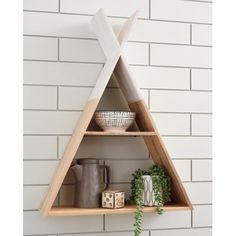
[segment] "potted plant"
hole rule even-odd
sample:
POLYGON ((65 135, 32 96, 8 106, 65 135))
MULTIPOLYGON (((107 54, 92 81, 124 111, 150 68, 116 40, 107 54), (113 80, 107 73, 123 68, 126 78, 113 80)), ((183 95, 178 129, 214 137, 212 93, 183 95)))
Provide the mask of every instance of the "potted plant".
POLYGON ((148 170, 143 170, 139 169, 135 171, 132 175, 133 177, 131 183, 131 195, 128 201, 129 203, 133 203, 136 205, 135 220, 134 226, 135 228, 135 236, 140 236, 141 232, 141 225, 143 214, 143 209, 144 205, 152 206, 156 206, 156 210, 157 214, 162 214, 163 210, 164 203, 170 201, 171 189, 171 184, 170 177, 166 175, 166 174, 163 168, 154 164, 153 166, 149 167, 148 170), (148 197, 149 195, 149 204, 147 204, 144 193, 147 189, 148 187, 149 192, 148 197), (148 179, 148 183, 146 182, 148 179))

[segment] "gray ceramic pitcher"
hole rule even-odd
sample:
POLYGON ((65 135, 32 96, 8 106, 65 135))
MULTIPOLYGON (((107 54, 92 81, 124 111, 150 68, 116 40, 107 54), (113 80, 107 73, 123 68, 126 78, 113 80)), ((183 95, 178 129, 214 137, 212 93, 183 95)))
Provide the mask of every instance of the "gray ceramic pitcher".
POLYGON ((102 191, 108 188, 110 176, 109 167, 104 165, 99 165, 99 160, 90 158, 86 158, 77 160, 77 165, 72 166, 71 168, 73 171, 76 180, 75 189, 75 202, 74 206, 80 208, 95 208, 100 207, 101 203, 101 195, 102 191), (106 174, 106 184, 102 184, 102 174, 106 174))

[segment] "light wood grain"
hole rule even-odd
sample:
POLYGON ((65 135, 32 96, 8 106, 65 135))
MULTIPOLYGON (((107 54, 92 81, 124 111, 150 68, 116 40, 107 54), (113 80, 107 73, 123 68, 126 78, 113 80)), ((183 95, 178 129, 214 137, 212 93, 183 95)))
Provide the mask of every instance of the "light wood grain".
POLYGON ((146 105, 144 99, 133 103, 129 103, 130 110, 136 113, 136 122, 140 129, 140 130, 144 130, 153 132, 153 131, 157 134, 154 136, 145 136, 143 137, 149 151, 153 160, 156 164, 160 165, 165 168, 172 181, 172 201, 177 202, 183 205, 188 206, 192 209, 192 205, 185 190, 181 181, 179 177, 167 150, 157 129, 151 115, 150 111, 146 105))
MULTIPOLYGON (((51 216, 71 216, 90 215, 100 215, 119 214, 130 214, 135 212, 137 207, 133 206, 125 206, 124 208, 116 209, 96 208, 84 208, 64 207, 53 207, 50 211, 48 215, 51 216)), ((182 205, 178 204, 168 204, 163 207, 164 211, 168 212, 169 211, 184 211, 189 210, 191 209, 187 206, 182 205)), ((157 211, 155 207, 144 207, 143 211, 147 213, 153 212, 157 211)))
POLYGON ((94 112, 99 102, 99 99, 96 99, 89 101, 86 105, 83 112, 80 117, 77 123, 76 127, 68 144, 66 148, 63 156, 57 168, 49 187, 48 191, 41 207, 41 211, 43 215, 47 215, 53 204, 55 200, 60 188, 67 173, 75 155, 80 144, 91 119, 92 119, 94 112))
POLYGON ((86 131, 85 134, 87 136, 151 136, 156 135, 155 132, 139 132, 137 131, 133 132, 129 131, 125 132, 113 132, 97 131, 86 131))

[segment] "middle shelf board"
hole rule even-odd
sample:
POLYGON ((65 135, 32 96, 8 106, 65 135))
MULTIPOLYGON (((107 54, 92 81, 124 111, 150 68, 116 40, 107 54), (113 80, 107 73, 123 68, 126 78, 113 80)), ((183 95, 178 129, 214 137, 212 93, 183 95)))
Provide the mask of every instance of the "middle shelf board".
POLYGON ((150 132, 144 131, 146 132, 138 131, 133 131, 121 132, 105 131, 86 131, 85 134, 87 136, 154 136, 157 134, 154 132, 150 132))

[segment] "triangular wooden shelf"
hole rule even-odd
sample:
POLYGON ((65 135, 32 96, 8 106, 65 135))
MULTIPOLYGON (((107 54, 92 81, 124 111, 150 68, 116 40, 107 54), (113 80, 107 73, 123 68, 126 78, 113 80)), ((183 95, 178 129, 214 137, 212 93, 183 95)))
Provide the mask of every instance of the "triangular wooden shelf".
MULTIPOLYGON (((96 84, 80 117, 67 147, 55 173, 41 208, 41 211, 44 216, 61 216, 107 214, 119 214, 132 213, 136 210, 134 206, 127 206, 121 209, 106 209, 102 208, 92 209, 82 209, 70 207, 52 207, 58 193, 65 177, 70 167, 76 153, 84 136, 116 136, 119 135, 111 132, 93 131, 87 131, 90 122, 112 74, 113 73, 116 78, 125 97, 131 111, 136 112, 136 123, 139 128, 137 132, 132 131, 128 132, 120 133, 119 136, 142 136, 153 160, 157 164, 165 168, 172 181, 172 203, 164 206, 164 210, 168 211, 181 210, 191 210, 192 206, 190 201, 168 153, 163 143, 158 131, 152 118, 149 110, 141 96, 140 92, 130 71, 124 56, 122 50, 127 40, 132 27, 137 18, 137 11, 126 21, 118 35, 116 36, 105 15, 101 8, 94 17, 91 22, 102 49, 106 58, 106 62, 97 80, 96 84)), ((154 207, 145 207, 143 212, 154 212, 154 207)))

